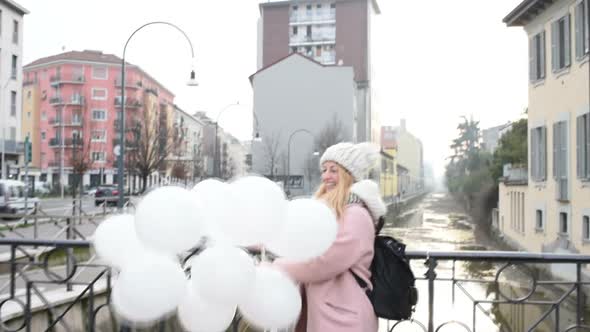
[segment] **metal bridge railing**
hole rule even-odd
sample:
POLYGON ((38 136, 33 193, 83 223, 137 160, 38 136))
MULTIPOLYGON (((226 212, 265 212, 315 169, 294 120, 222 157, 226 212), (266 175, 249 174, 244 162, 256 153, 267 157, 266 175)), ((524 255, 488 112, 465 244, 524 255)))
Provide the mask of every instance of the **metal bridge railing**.
MULTIPOLYGON (((410 325, 413 331, 490 331, 489 325, 498 331, 589 331, 586 293, 590 290, 585 264, 590 263, 590 256, 582 255, 486 251, 407 251, 419 288, 419 302, 413 319, 405 321, 382 321, 388 332, 407 331, 410 325)), ((76 330, 71 323, 83 321, 85 331, 96 331, 98 312, 114 317, 110 305, 111 269, 99 264, 89 249, 91 244, 85 240, 45 240, 0 238, 0 247, 8 247, 12 259, 0 264, 0 280, 5 281, 0 287, 0 331, 49 331, 56 326, 67 331, 76 330), (49 314, 44 327, 32 326, 34 313, 45 309, 49 314), (56 301, 52 291, 70 295, 67 301, 56 301), (83 311, 82 317, 72 318, 73 313, 76 306, 83 311), (44 248, 33 255, 26 249, 31 247, 44 248), (86 257, 78 257, 85 249, 86 257), (19 259, 18 252, 25 253, 19 259)), ((179 326, 161 322, 156 324, 159 331, 175 331, 179 326)), ((231 331, 249 331, 237 316, 231 331)), ((130 331, 128 327, 115 325, 114 330, 130 331)))

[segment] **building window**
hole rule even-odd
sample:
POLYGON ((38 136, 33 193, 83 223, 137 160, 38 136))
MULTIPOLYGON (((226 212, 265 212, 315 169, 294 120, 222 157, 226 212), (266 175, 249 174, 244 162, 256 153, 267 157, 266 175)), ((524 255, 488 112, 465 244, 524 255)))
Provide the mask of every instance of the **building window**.
POLYGON ((17 77, 17 66, 18 58, 16 55, 12 55, 11 73, 11 77, 12 79, 16 79, 17 77))
POLYGON ((41 116, 41 120, 45 121, 47 118, 46 112, 44 111, 42 111, 41 116))
POLYGON ((12 40, 14 44, 18 44, 19 38, 19 25, 18 21, 14 20, 13 23, 13 33, 12 40))
POLYGON ((571 46, 570 35, 570 15, 569 13, 551 24, 552 41, 551 39, 552 46, 552 67, 554 73, 570 66, 571 59, 570 52, 571 46))
POLYGON ((546 165, 547 161, 546 144, 546 126, 534 128, 530 130, 531 142, 530 154, 531 162, 531 176, 533 181, 541 182, 546 180, 546 165))
POLYGON ((322 47, 320 46, 316 46, 316 54, 314 54, 318 57, 321 56, 322 47))
POLYGON ((544 79, 545 77, 545 57, 545 31, 544 31, 533 36, 529 41, 529 60, 530 58, 529 69, 530 81, 533 82, 544 79))
POLYGON ((102 129, 103 130, 93 130, 91 134, 91 140, 94 142, 106 142, 106 130, 102 129))
POLYGON ((46 133, 47 132, 43 131, 41 133, 41 138, 44 142, 46 139, 46 133))
POLYGON ((15 91, 11 91, 11 109, 10 107, 11 116, 16 116, 16 112, 17 106, 16 107, 17 99, 17 92, 15 91))
POLYGON ((92 66, 92 78, 95 79, 104 80, 108 79, 108 70, 107 66, 92 66))
POLYGON ((589 54, 590 50, 590 38, 588 22, 589 14, 589 4, 590 0, 584 0, 576 5, 575 10, 575 41, 576 59, 580 60, 585 56, 589 54))
POLYGON ((296 5, 295 4, 292 8, 293 11, 297 11, 298 10, 298 6, 296 5))
POLYGON ((306 28, 306 35, 307 37, 311 37, 312 33, 312 26, 310 25, 309 24, 306 28))
POLYGON ((31 116, 31 112, 27 112, 27 118, 31 119, 30 118, 31 116))
POLYGON ((296 53, 297 51, 297 47, 291 47, 291 53, 296 53))
POLYGON ((576 161, 577 171, 577 178, 584 180, 590 180, 590 113, 587 113, 577 117, 576 134, 576 143, 577 157, 576 161))
POLYGON ((560 212, 559 215, 559 232, 562 234, 568 234, 569 231, 568 226, 568 214, 565 212, 560 212))
POLYGON ((535 211, 536 221, 535 226, 537 230, 540 230, 544 229, 543 211, 538 209, 536 210, 535 211))
POLYGON ((292 33, 295 37, 298 33, 298 27, 296 26, 294 26, 292 30, 292 33))
POLYGON ((556 187, 557 191, 556 195, 558 200, 569 200, 568 189, 568 173, 567 169, 568 151, 568 145, 567 147, 568 138, 567 121, 560 121, 553 124, 553 175, 557 185, 556 187))
POLYGON ((305 49, 305 55, 309 57, 312 57, 313 55, 312 47, 310 46, 306 46, 305 49))
POLYGON ((95 109, 93 110, 92 111, 92 120, 95 121, 106 121, 106 110, 100 109, 95 109))
POLYGON ((105 162, 106 157, 105 156, 105 152, 92 152, 92 160, 95 162, 105 162))
POLYGON ((106 100, 107 98, 107 89, 103 88, 92 88, 92 99, 95 100, 106 100))
POLYGON ((590 241, 590 216, 586 215, 585 214, 582 218, 583 232, 583 240, 590 241))
POLYGON ((16 127, 10 127, 10 139, 12 140, 16 140, 16 127))

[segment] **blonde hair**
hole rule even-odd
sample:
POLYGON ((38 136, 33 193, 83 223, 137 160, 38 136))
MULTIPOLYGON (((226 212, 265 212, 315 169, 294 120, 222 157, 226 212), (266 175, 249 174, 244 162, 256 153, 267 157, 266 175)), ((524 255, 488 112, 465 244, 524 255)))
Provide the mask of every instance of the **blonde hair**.
POLYGON ((327 187, 323 182, 315 194, 316 198, 324 200, 335 212, 339 220, 349 199, 349 191, 354 181, 352 175, 348 171, 338 164, 337 165, 339 179, 337 185, 334 189, 328 191, 327 187))

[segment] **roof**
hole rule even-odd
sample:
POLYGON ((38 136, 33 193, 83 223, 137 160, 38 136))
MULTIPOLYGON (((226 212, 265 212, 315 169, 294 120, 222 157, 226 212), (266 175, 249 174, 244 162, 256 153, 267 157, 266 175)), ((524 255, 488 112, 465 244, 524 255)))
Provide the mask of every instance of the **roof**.
POLYGON ((294 56, 299 56, 311 62, 323 67, 350 67, 348 66, 326 65, 319 62, 311 58, 299 53, 291 53, 286 56, 285 56, 266 66, 261 68, 253 74, 249 76, 249 80, 252 85, 253 82, 253 78, 260 73, 287 59, 288 58, 294 56))
MULTIPOLYGON (((292 4, 292 3, 296 3, 303 2, 300 0, 281 0, 279 1, 275 1, 263 2, 259 4, 259 10, 261 11, 263 7, 280 7, 292 4)), ((381 14, 380 8, 378 4, 377 0, 370 0, 376 13, 377 14, 381 14)), ((341 1, 343 0, 334 0, 336 2, 341 1)))
MULTIPOLYGON (((112 54, 106 54, 101 51, 91 50, 85 50, 83 51, 71 51, 38 59, 29 64, 25 65, 22 69, 28 69, 29 67, 33 67, 41 65, 48 64, 59 61, 74 61, 95 62, 117 64, 121 64, 122 59, 112 54)), ((130 65, 132 64, 126 63, 130 65)))
POLYGON ((505 17, 504 17, 503 21, 506 25, 511 27, 518 26, 523 26, 527 24, 531 21, 536 17, 548 7, 557 0, 524 0, 505 17))
MULTIPOLYGON (((118 65, 122 64, 122 59, 116 55, 103 53, 101 50, 85 50, 83 51, 70 51, 38 59, 24 66, 22 70, 31 70, 36 68, 64 62, 79 62, 96 63, 118 65)), ((141 73, 150 79, 173 96, 175 94, 138 66, 132 64, 126 61, 126 66, 137 68, 141 73)))
POLYGON ((21 15, 29 14, 30 12, 26 9, 17 3, 11 0, 0 0, 1 3, 14 10, 21 15))

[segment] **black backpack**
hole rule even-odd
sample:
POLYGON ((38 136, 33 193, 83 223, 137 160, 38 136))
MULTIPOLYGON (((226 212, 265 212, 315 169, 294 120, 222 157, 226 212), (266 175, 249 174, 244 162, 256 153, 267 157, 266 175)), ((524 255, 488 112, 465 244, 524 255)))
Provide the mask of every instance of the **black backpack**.
MULTIPOLYGON (((374 244, 374 257, 370 267, 372 274, 370 279, 373 286, 373 290, 365 290, 372 304, 377 317, 390 320, 400 320, 409 319, 414 311, 418 298, 418 292, 415 286, 415 278, 405 253, 406 245, 389 236, 376 236, 374 244)), ((352 273, 358 283, 363 289, 368 285, 351 270, 352 273)))

